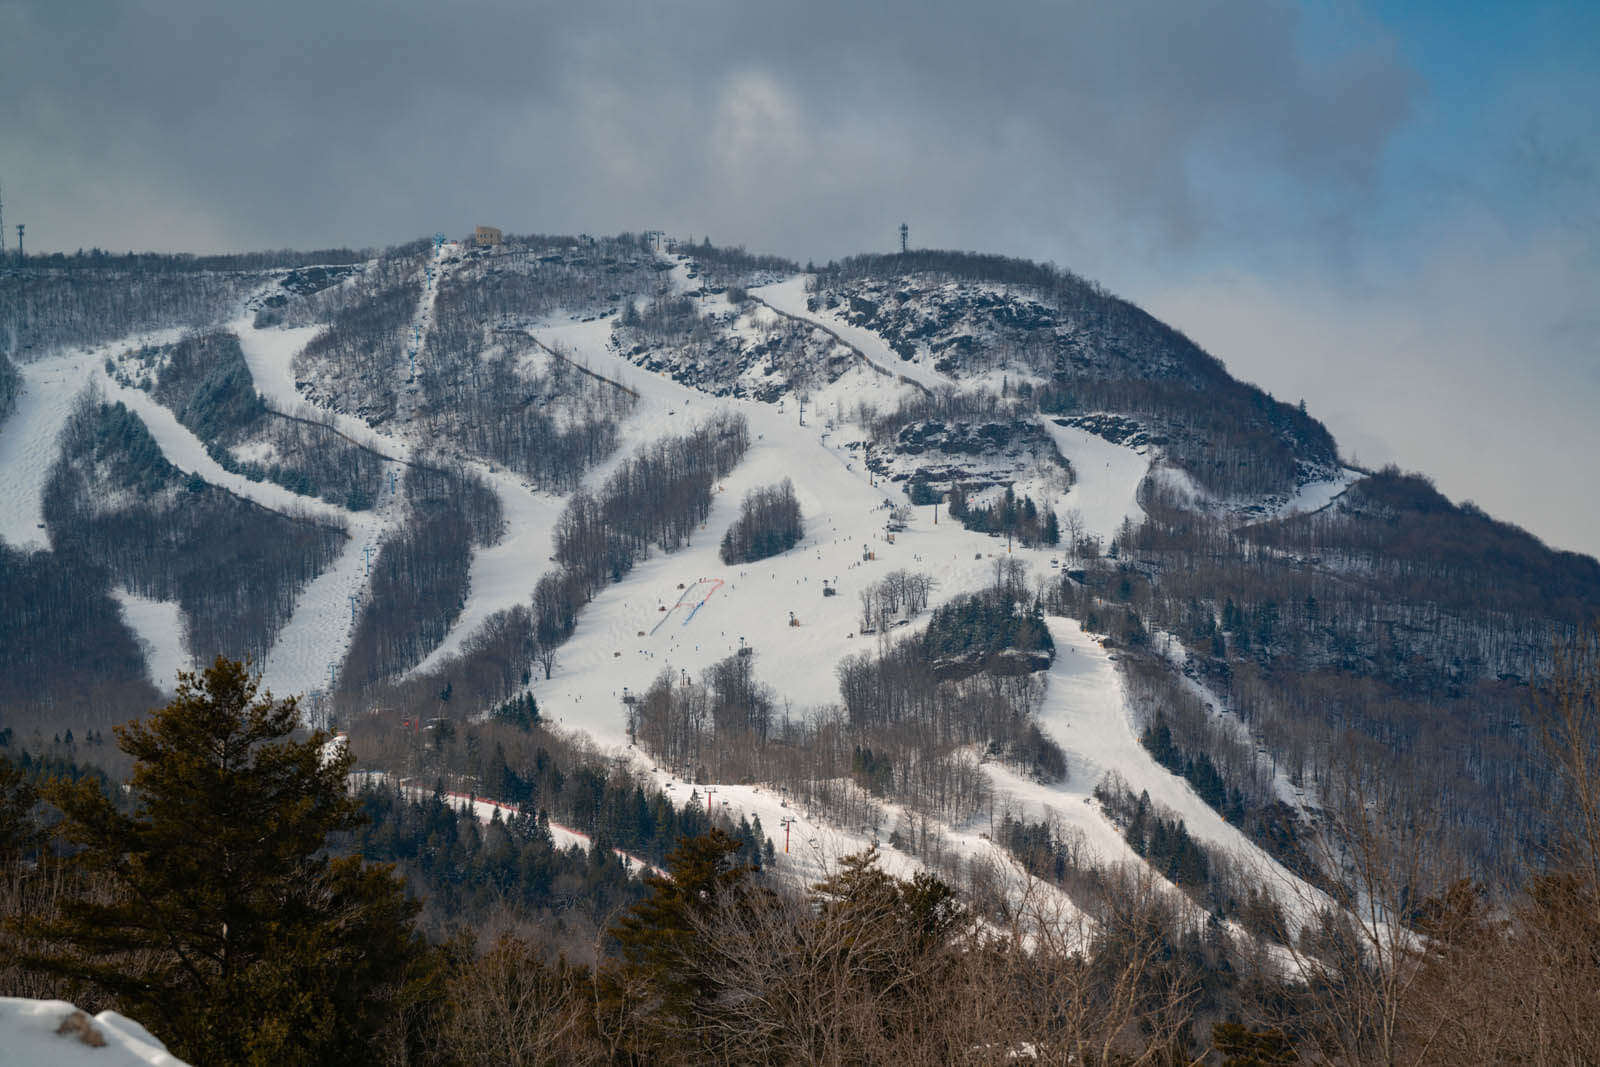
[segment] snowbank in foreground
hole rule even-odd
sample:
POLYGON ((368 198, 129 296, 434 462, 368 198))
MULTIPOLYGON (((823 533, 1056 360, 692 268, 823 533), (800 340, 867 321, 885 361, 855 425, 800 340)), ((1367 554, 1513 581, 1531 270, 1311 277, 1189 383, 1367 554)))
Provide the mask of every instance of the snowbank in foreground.
POLYGON ((0 997, 0 1058, 10 1067, 131 1067, 158 1065, 165 1067, 184 1067, 184 1063, 171 1055, 162 1043, 139 1024, 111 1010, 91 1017, 66 1001, 0 997))

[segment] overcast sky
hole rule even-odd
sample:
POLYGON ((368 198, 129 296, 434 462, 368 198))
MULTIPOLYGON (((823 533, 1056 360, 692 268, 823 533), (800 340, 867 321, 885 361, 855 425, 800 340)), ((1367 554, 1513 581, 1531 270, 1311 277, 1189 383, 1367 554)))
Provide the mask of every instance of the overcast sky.
POLYGON ((1244 378, 1310 406, 1361 464, 1397 463, 1563 547, 1600 553, 1600 59, 1600 3, 1237 0, 1076 2, 696 2, 315 0, 0 0, 0 175, 9 247, 23 221, 30 250, 379 246, 486 222, 514 232, 603 233, 654 228, 814 261, 894 246, 903 220, 915 245, 1026 254, 1092 277, 1189 333, 1244 378))

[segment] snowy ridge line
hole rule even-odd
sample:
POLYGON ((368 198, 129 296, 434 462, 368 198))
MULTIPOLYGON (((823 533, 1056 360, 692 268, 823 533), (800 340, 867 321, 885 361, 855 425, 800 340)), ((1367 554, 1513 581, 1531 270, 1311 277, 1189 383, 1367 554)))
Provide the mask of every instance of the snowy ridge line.
POLYGON ((619 382, 605 376, 574 360, 543 342, 528 327, 515 327, 516 331, 520 332, 529 338, 535 345, 553 358, 594 379, 611 386, 638 401, 640 394, 635 390, 619 382))
MULTIPOLYGON (((494 809, 513 816, 521 814, 520 809, 513 805, 455 791, 447 791, 443 794, 449 798, 473 804, 473 816, 486 823, 491 822, 494 809), (491 814, 486 817, 476 809, 480 806, 490 809, 491 814)), ((648 871, 662 877, 670 877, 669 872, 619 848, 612 848, 613 854, 629 863, 630 872, 635 864, 644 871, 648 871)), ((578 839, 574 843, 590 844, 593 837, 585 832, 575 830, 553 821, 549 821, 550 828, 562 836, 578 839)))
POLYGON ((877 374, 894 379, 900 383, 919 389, 924 395, 931 398, 933 394, 931 389, 923 383, 902 374, 881 366, 868 357, 861 349, 847 341, 834 329, 819 321, 782 310, 752 291, 747 291, 751 299, 781 317, 806 326, 820 330, 856 355, 859 360, 877 374))

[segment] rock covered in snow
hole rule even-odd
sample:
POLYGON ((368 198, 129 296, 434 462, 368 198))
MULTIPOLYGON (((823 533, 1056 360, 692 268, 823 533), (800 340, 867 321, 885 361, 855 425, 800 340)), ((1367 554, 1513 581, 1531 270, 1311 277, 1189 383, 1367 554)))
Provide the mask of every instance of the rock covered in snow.
POLYGON ((66 1001, 0 997, 0 1059, 10 1067, 139 1067, 145 1065, 184 1067, 184 1063, 170 1054, 162 1043, 139 1024, 111 1010, 91 1016, 66 1001))

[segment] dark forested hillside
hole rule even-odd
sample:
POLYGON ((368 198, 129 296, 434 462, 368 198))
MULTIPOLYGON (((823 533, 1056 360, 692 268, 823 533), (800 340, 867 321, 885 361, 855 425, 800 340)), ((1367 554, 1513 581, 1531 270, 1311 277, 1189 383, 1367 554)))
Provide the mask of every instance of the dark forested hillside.
POLYGON ((219 654, 264 656, 292 611, 299 591, 329 564, 347 539, 346 531, 314 521, 276 513, 175 469, 140 421, 122 404, 109 405, 86 394, 67 424, 60 457, 46 486, 44 510, 54 552, 105 568, 119 584, 145 597, 181 603, 187 620, 186 645, 191 650, 213 649, 219 654))

